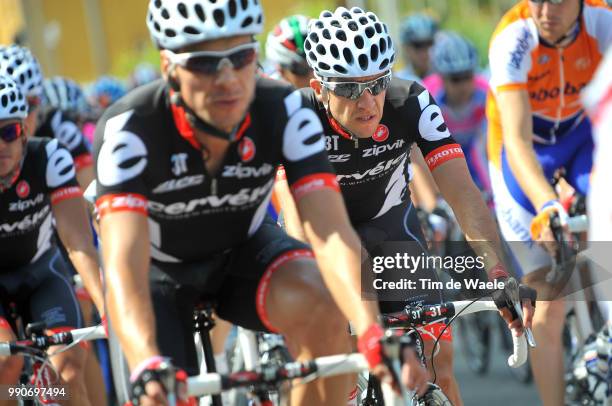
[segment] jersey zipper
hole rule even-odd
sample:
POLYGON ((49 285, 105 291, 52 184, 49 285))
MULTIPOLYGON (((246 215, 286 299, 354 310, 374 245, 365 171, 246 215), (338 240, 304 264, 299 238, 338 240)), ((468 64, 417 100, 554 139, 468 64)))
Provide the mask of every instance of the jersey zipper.
POLYGON ((556 135, 559 128, 562 114, 562 110, 564 106, 565 102, 564 98, 565 82, 564 67, 564 63, 563 48, 558 48, 559 66, 559 76, 560 80, 559 87, 560 85, 559 94, 560 99, 558 104, 555 123, 553 128, 551 131, 551 143, 556 143, 556 135))

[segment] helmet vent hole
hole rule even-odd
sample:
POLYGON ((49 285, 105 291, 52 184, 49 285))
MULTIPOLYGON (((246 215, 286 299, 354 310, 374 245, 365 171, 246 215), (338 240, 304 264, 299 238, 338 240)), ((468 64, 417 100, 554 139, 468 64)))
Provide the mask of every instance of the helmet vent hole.
POLYGON ((186 33, 189 34, 196 35, 200 34, 200 31, 194 27, 192 26, 187 26, 182 30, 186 33))
POLYGON ((364 39, 360 36, 356 36, 354 39, 355 46, 359 49, 362 49, 364 46, 364 39))
POLYGON ((180 3, 177 5, 177 9, 181 16, 186 19, 190 17, 189 16, 187 8, 185 4, 184 3, 180 3))
POLYGON ((389 64, 389 59, 385 58, 379 66, 379 69, 382 70, 386 68, 389 64))
POLYGON ((332 17, 333 14, 329 11, 328 10, 324 11, 321 15, 322 18, 327 18, 332 17))
POLYGON ((368 16, 368 17, 372 22, 376 22, 377 21, 376 17, 373 13, 369 13, 368 16))
POLYGON ((336 38, 341 41, 346 41, 347 39, 345 32, 341 30, 337 30, 335 34, 336 38))
POLYGON ((341 16, 343 18, 346 20, 350 20, 352 17, 350 13, 345 11, 345 12, 342 13, 341 16))
POLYGON ((383 26, 379 23, 376 23, 375 26, 376 32, 379 34, 381 34, 383 30, 382 27, 383 26))
POLYGON ((334 58, 339 59, 339 51, 337 46, 335 45, 337 44, 332 44, 330 47, 330 52, 334 58))
POLYGON ((324 24, 320 21, 318 21, 315 23, 315 27, 319 29, 323 29, 324 28, 324 24))
POLYGON ((225 15, 222 9, 216 9, 213 13, 213 17, 218 27, 222 27, 224 25, 225 21, 225 15))
POLYGON ((201 4, 196 4, 194 7, 195 12, 198 18, 203 22, 207 21, 206 20, 206 15, 201 4))
POLYGON ((161 10, 161 15, 165 20, 166 18, 166 20, 170 18, 170 15, 167 9, 166 10, 165 8, 161 10))
POLYGON ((319 40, 319 38, 317 34, 315 33, 311 33, 310 35, 310 39, 313 43, 318 44, 319 40))
POLYGON ((368 19, 365 17, 363 16, 358 19, 360 20, 358 20, 361 25, 367 25, 368 23, 368 19))
POLYGON ((331 40, 331 35, 328 29, 324 29, 322 32, 322 35, 325 39, 330 40, 331 40))
POLYGON ((344 58, 349 65, 352 65, 354 61, 354 59, 352 53, 349 48, 344 48, 343 50, 343 54, 344 58))
POLYGON ((316 50, 319 55, 326 55, 326 50, 324 46, 320 44, 318 46, 317 44, 316 50))
POLYGON ((161 9, 162 4, 161 0, 155 0, 154 2, 154 6, 159 9, 160 7, 161 9))
POLYGON ((154 29, 159 32, 161 31, 161 29, 160 25, 156 22, 154 24, 154 29))
POLYGON ((336 65, 333 66, 333 69, 337 72, 341 74, 346 74, 348 73, 347 69, 342 66, 336 64, 336 65))
POLYGON ((243 10, 247 10, 248 6, 248 0, 241 0, 240 3, 241 3, 241 7, 243 10))
POLYGON ((174 30, 170 29, 165 29, 167 30, 164 30, 165 35, 172 38, 175 37, 176 37, 176 32, 174 30))
POLYGON ((247 27, 253 23, 253 18, 249 16, 250 17, 245 18, 241 24, 241 28, 243 28, 247 27))
POLYGON ((379 44, 380 52, 384 54, 385 53, 387 49, 387 45, 385 40, 382 37, 379 42, 379 44))
POLYGON ((358 58, 359 65, 362 70, 366 71, 368 68, 369 63, 368 62, 368 58, 365 54, 361 54, 358 58))
POLYGON ((306 40, 304 44, 304 46, 305 50, 310 51, 312 47, 311 44, 312 43, 308 40, 306 40))
POLYGON ((318 65, 319 68, 323 70, 330 70, 330 66, 327 64, 323 62, 319 62, 318 65))
POLYGON ((377 45, 372 45, 371 49, 370 50, 370 56, 373 61, 377 60, 379 56, 379 50, 377 45))
POLYGON ((330 25, 337 28, 341 28, 341 25, 339 21, 335 20, 334 20, 330 22, 330 25))
POLYGON ((261 24, 263 20, 263 14, 259 14, 257 18, 257 24, 261 24))
POLYGON ((354 21, 350 21, 347 26, 352 31, 358 31, 358 27, 356 23, 354 21))
POLYGON ((370 27, 368 27, 365 29, 365 33, 368 38, 372 38, 375 34, 375 32, 374 28, 370 27))
POLYGON ((228 4, 229 12, 230 17, 233 18, 236 16, 237 12, 237 7, 236 0, 229 0, 228 4))

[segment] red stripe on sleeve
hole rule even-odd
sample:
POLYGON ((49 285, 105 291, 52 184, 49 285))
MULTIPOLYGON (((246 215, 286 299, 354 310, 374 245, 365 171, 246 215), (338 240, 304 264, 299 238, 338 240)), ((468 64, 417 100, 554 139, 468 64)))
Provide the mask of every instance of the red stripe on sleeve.
POLYGON ((75 169, 78 171, 79 170, 86 167, 93 165, 93 158, 91 154, 89 153, 84 153, 74 158, 75 169))
POLYGON ((456 144, 451 144, 445 145, 435 149, 426 156, 425 160, 431 172, 440 165, 450 160, 457 158, 464 158, 464 154, 462 149, 460 145, 455 143, 456 144))
POLYGON ((330 173, 318 173, 303 177, 291 185, 291 190, 295 200, 298 200, 305 195, 311 192, 328 188, 339 192, 340 190, 337 180, 335 175, 330 173))
POLYGON ((51 193, 51 204, 56 204, 62 201, 78 197, 82 197, 83 194, 81 188, 77 186, 73 186, 69 187, 65 187, 57 190, 51 193))
POLYGON ((100 218, 109 213, 123 211, 133 211, 147 216, 147 200, 143 195, 127 193, 122 193, 120 194, 111 194, 103 196, 96 201, 96 207, 100 218))

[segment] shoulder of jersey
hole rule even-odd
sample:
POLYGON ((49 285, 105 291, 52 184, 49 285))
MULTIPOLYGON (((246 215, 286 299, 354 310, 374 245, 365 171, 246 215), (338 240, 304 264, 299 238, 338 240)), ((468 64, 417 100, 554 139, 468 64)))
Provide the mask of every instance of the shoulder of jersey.
POLYGON ((609 9, 612 9, 612 7, 608 5, 609 3, 605 0, 585 0, 585 5, 593 7, 601 7, 609 9))
POLYGON ((34 137, 28 137, 26 146, 28 154, 34 154, 34 155, 44 150, 44 149, 49 142, 58 141, 54 139, 46 136, 42 137, 36 136, 34 137))
POLYGON ((391 102, 395 106, 402 106, 410 97, 417 97, 425 88, 417 82, 415 81, 401 79, 394 77, 391 82, 386 94, 386 101, 391 102))
POLYGON ((280 80, 276 80, 268 77, 258 76, 256 82, 256 93, 254 103, 267 103, 282 102, 287 95, 295 91, 295 88, 286 82, 280 80))
POLYGON ((510 9, 506 13, 502 18, 495 29, 491 37, 491 43, 502 33, 507 30, 510 26, 516 26, 516 22, 524 22, 527 20, 531 19, 529 8, 527 2, 521 1, 510 9))

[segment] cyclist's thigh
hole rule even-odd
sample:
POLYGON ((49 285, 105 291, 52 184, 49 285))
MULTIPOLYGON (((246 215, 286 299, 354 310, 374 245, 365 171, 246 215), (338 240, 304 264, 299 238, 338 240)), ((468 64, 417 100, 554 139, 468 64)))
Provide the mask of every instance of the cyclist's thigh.
POLYGON ((490 176, 496 215, 502 236, 508 243, 513 260, 517 264, 523 274, 528 274, 536 270, 549 267, 551 263, 550 257, 546 251, 532 240, 530 234, 530 225, 536 213, 528 198, 520 187, 509 166, 504 152, 502 152, 501 166, 490 164, 490 176))
MULTIPOLYGON (((310 246, 290 237, 268 216, 254 235, 232 253, 232 260, 227 270, 228 277, 219 291, 217 312, 220 317, 233 323, 252 330, 261 331, 274 331, 273 326, 269 322, 265 307, 269 284, 272 274, 285 262, 299 258, 313 258, 310 246)), ((312 272, 318 272, 317 268, 313 266, 312 272)))
POLYGON ((32 280, 30 302, 30 315, 32 321, 44 321, 48 329, 53 331, 68 328, 78 328, 83 327, 83 320, 80 307, 76 298, 73 287, 66 275, 65 265, 61 255, 57 249, 52 248, 28 268, 28 277, 32 280))
MULTIPOLYGON (((410 200, 400 205, 394 207, 381 216, 354 226, 361 239, 363 245, 373 261, 382 262, 385 258, 410 258, 422 261, 426 257, 427 247, 415 209, 410 200)), ((435 269, 424 266, 415 266, 409 259, 405 263, 402 259, 401 268, 384 269, 380 272, 373 274, 374 281, 369 283, 367 277, 362 280, 367 283, 368 288, 361 288, 366 293, 372 293, 373 289, 378 297, 381 311, 386 312, 401 311, 407 302, 440 303, 443 299, 442 291, 431 285, 421 285, 421 280, 427 281, 440 282, 435 269), (408 280, 412 281, 414 285, 407 286, 408 280)))

